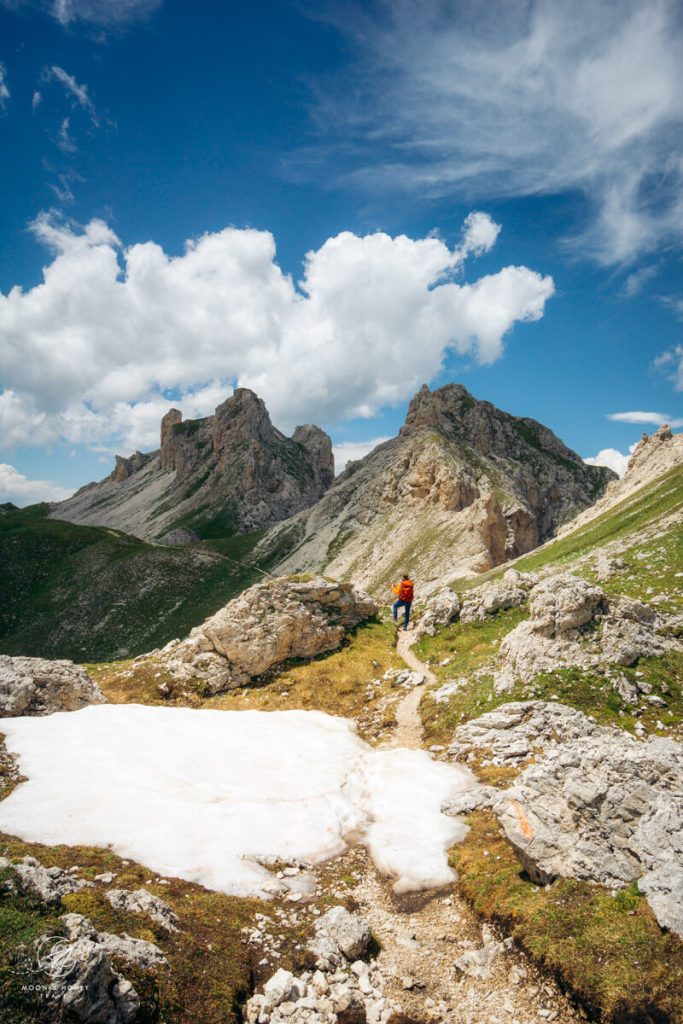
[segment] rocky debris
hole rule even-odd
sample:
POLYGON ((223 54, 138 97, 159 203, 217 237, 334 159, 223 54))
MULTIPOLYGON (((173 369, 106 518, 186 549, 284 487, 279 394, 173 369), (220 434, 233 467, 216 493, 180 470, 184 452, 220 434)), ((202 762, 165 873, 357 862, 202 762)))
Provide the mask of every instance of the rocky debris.
POLYGON ((366 953, 372 937, 370 927, 365 918, 351 913, 341 906, 334 906, 315 922, 315 936, 309 948, 318 958, 318 967, 327 968, 343 962, 342 960, 355 961, 366 953))
POLYGON ((660 655, 674 642, 662 638, 658 633, 658 620, 654 610, 641 602, 628 598, 609 599, 601 588, 579 577, 563 574, 548 577, 532 588, 529 600, 530 618, 521 623, 504 638, 499 650, 500 669, 494 677, 497 692, 512 690, 516 679, 529 680, 539 673, 572 666, 588 669, 609 665, 632 665, 638 658, 660 655))
POLYGON ((610 579, 624 570, 626 566, 624 559, 618 556, 612 556, 604 551, 600 551, 597 555, 594 562, 594 567, 597 579, 600 582, 610 579))
POLYGON ((466 975, 481 980, 487 980, 492 977, 494 962, 506 947, 510 946, 512 940, 497 941, 490 928, 484 924, 482 934, 484 943, 481 947, 468 949, 457 958, 454 963, 456 969, 466 975))
POLYGON ((92 887, 93 883, 80 878, 72 871, 66 871, 56 866, 46 868, 37 860, 30 856, 26 856, 16 863, 4 857, 0 857, 0 868, 12 871, 16 877, 20 888, 37 896, 47 904, 56 904, 66 895, 80 891, 85 888, 92 887))
POLYGON ((314 504, 327 490, 335 477, 331 440, 320 428, 311 425, 299 426, 290 439, 273 426, 264 403, 249 389, 239 388, 215 410, 213 417, 183 421, 181 410, 171 409, 161 420, 160 449, 148 454, 136 453, 127 459, 117 455, 115 471, 101 482, 80 490, 68 500, 53 505, 50 516, 76 523, 112 527, 147 540, 164 539, 164 543, 179 543, 172 538, 179 522, 188 527, 218 520, 226 532, 253 531, 280 521, 314 504))
POLYGON ((501 581, 493 581, 467 593, 464 598, 460 616, 461 622, 483 621, 486 617, 494 614, 500 610, 516 607, 524 603, 529 597, 527 590, 517 581, 516 577, 522 577, 518 572, 513 577, 506 574, 501 581))
POLYGON ((91 704, 105 703, 105 696, 84 669, 70 661, 0 655, 0 714, 8 717, 48 715, 60 711, 74 711, 91 704))
POLYGON ((246 685, 274 666, 292 658, 309 658, 338 648, 348 631, 377 613, 377 607, 369 597, 348 583, 339 583, 318 577, 310 579, 278 578, 254 585, 193 630, 185 641, 172 641, 159 655, 168 670, 181 679, 198 681, 211 693, 246 685))
POLYGON ((158 897, 141 888, 137 890, 112 889, 105 893, 105 897, 113 908, 129 913, 146 914, 155 922, 170 932, 177 932, 178 917, 168 905, 158 897))
POLYGON ((455 730, 453 742, 449 749, 449 756, 458 761, 463 762, 474 752, 489 751, 494 764, 515 763, 527 758, 531 754, 541 754, 571 740, 592 736, 601 731, 595 721, 582 713, 559 702, 535 701, 506 703, 498 708, 460 726, 455 730))
POLYGON ((54 942, 42 951, 38 962, 50 980, 49 998, 58 1004, 65 1015, 88 1024, 128 1024, 135 1019, 140 1008, 140 999, 132 984, 113 967, 112 959, 123 960, 145 970, 168 965, 162 951, 151 943, 104 933, 99 933, 88 919, 78 914, 68 914, 61 918, 67 931, 67 939, 54 942))
POLYGON ((265 984, 263 993, 252 996, 245 1006, 245 1019, 248 1024, 279 1024, 286 1021, 295 1024, 337 1024, 340 1020, 365 1021, 369 1024, 387 1024, 401 1008, 386 998, 384 991, 386 981, 378 965, 356 960, 350 966, 338 967, 331 972, 318 969, 314 972, 305 972, 297 976, 280 968, 265 984))
POLYGON ((404 687, 411 688, 417 686, 423 685, 425 681, 425 677, 422 673, 408 669, 391 669, 384 673, 383 679, 391 682, 392 688, 399 687, 404 687))
POLYGON ((428 598, 424 611, 417 625, 415 632, 417 638, 427 635, 432 636, 436 633, 437 629, 442 628, 458 618, 460 611, 460 600, 457 594, 448 588, 444 588, 428 598))

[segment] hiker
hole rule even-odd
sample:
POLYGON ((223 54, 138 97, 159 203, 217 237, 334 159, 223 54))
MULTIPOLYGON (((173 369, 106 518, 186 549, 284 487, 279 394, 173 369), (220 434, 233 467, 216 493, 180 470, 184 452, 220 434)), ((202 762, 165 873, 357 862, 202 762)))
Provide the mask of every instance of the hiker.
POLYGON ((397 596, 397 600, 393 604, 393 618, 396 623, 398 620, 398 609, 404 607, 404 622, 403 629, 408 631, 411 608, 414 594, 414 585, 408 574, 403 573, 399 584, 392 582, 392 591, 397 596))

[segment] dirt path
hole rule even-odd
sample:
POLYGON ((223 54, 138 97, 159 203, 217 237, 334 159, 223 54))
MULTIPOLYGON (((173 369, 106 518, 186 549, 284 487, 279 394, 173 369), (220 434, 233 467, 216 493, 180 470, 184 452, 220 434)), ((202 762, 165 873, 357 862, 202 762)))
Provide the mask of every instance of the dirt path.
MULTIPOLYGON (((401 1006, 403 1013, 414 1021, 456 1024, 528 1024, 567 1024, 583 1019, 553 983, 540 976, 524 955, 480 923, 454 887, 400 897, 395 895, 386 879, 380 876, 365 851, 357 849, 352 856, 363 861, 353 895, 382 945, 377 964, 385 980, 384 997, 401 1006), (455 962, 465 954, 464 969, 455 962)), ((422 730, 419 707, 423 686, 412 688, 396 710, 397 726, 387 747, 421 748, 422 730)), ((425 676, 426 681, 435 682, 435 676, 411 649, 416 636, 400 631, 396 649, 410 669, 425 676)))
MULTIPOLYGON (((419 749, 422 744, 422 725, 419 713, 419 706, 423 691, 423 686, 412 688, 396 709, 397 728, 393 731, 390 741, 387 745, 393 748, 400 747, 411 749, 419 749)), ((398 634, 397 649, 398 653, 411 670, 417 672, 425 677, 425 681, 431 683, 436 682, 436 678, 429 668, 420 661, 414 653, 411 648, 416 639, 415 634, 401 630, 398 634)))

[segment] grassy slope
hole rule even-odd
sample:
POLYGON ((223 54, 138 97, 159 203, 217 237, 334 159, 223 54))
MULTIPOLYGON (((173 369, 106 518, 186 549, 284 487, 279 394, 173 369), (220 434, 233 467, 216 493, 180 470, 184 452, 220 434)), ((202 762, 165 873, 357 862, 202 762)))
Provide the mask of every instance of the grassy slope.
MULTIPOLYGON (((451 849, 451 861, 459 872, 462 891, 483 918, 501 922, 541 965, 552 971, 583 1002, 594 1018, 608 1022, 683 1022, 683 941, 660 930, 645 900, 634 887, 612 896, 605 888, 562 878, 546 888, 535 887, 520 871, 520 865, 491 814, 476 813, 469 820, 471 830, 465 842, 451 849)), ((419 656, 431 662, 439 684, 460 679, 461 688, 440 704, 427 693, 421 702, 426 744, 449 742, 456 726, 510 700, 556 699, 595 717, 600 722, 632 730, 638 717, 648 732, 681 738, 683 734, 683 655, 675 651, 616 671, 633 680, 637 672, 669 706, 665 709, 650 708, 638 714, 620 699, 608 675, 571 669, 542 674, 505 694, 494 693, 493 672, 501 639, 529 614, 525 607, 499 612, 483 622, 451 625, 418 645, 419 656)), ((595 575, 589 555, 610 541, 617 541, 625 566, 601 586, 612 595, 624 594, 656 604, 665 611, 683 610, 680 581, 683 570, 683 537, 680 525, 658 526, 665 518, 683 507, 683 470, 675 469, 644 491, 577 531, 517 561, 519 570, 573 571, 593 580, 595 575)), ((480 764, 471 765, 484 781, 504 787, 517 770, 480 764)), ((484 580, 501 577, 505 567, 487 575, 484 580)), ((463 590, 472 587, 475 581, 465 581, 463 590)))
POLYGON ((242 565, 262 534, 235 536, 190 547, 172 548, 152 545, 122 533, 102 528, 85 527, 46 518, 47 506, 37 506, 0 516, 0 653, 69 658, 79 661, 107 661, 114 657, 134 656, 184 634, 260 576, 255 565, 242 565))

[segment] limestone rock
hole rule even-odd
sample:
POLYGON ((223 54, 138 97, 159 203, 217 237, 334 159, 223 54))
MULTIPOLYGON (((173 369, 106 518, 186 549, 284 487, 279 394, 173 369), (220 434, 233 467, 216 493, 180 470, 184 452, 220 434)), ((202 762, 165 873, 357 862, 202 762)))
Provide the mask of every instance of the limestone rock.
POLYGON ((445 587, 428 598, 424 611, 419 621, 415 632, 418 638, 425 635, 433 636, 437 630, 456 620, 460 612, 460 600, 457 593, 445 587))
POLYGON ((59 903, 63 896, 80 891, 88 887, 92 887, 92 883, 81 878, 56 866, 46 868, 37 860, 30 856, 25 856, 18 862, 14 863, 4 857, 0 857, 0 868, 9 869, 15 874, 21 889, 33 893, 46 903, 51 904, 59 903))
POLYGON ((467 593, 464 599, 460 616, 461 622, 483 621, 486 617, 494 614, 500 610, 516 607, 524 603, 528 597, 527 590, 517 583, 515 577, 506 575, 501 581, 493 581, 467 593))
POLYGON ((292 658, 310 658, 338 647, 349 630, 377 613, 377 607, 370 598, 347 583, 337 583, 322 578, 304 579, 279 578, 256 584, 193 630, 185 641, 168 645, 161 656, 168 669, 180 678, 200 681, 212 692, 246 685, 274 666, 292 658))
POLYGON ((10 717, 24 715, 37 716, 51 714, 58 711, 73 711, 89 705, 105 702, 104 695, 85 670, 70 661, 0 655, 0 714, 10 717))
POLYGON ((683 745, 658 737, 642 742, 618 730, 590 727, 588 734, 549 748, 541 761, 526 768, 510 789, 503 791, 495 809, 507 836, 531 877, 542 885, 561 875, 618 888, 636 879, 661 925, 683 934, 683 807, 679 796, 683 790, 683 745))
POLYGON ((547 637, 553 638, 570 630, 575 630, 591 621, 600 607, 605 605, 606 599, 603 590, 581 578, 567 574, 552 576, 542 581, 532 589, 530 597, 531 622, 533 631, 547 637))
POLYGON ((112 907, 129 913, 146 914, 154 921, 170 932, 176 932, 178 917, 163 900, 142 888, 137 890, 112 889, 106 892, 105 897, 112 907))
POLYGON ((335 906, 315 921, 315 937, 309 948, 320 958, 333 964, 341 962, 340 956, 349 961, 355 961, 367 951, 371 938, 370 926, 366 919, 359 915, 352 914, 341 906, 335 906))
POLYGON ((453 743, 449 749, 449 755, 457 761, 464 761, 472 751, 488 751, 502 763, 509 762, 515 763, 534 753, 543 753, 571 740, 592 736, 600 731, 596 723, 582 713, 559 702, 536 701, 509 702, 494 710, 460 726, 455 730, 453 743))
POLYGON ((53 943, 40 957, 40 965, 50 981, 49 990, 50 999, 58 1004, 67 1017, 90 1024, 130 1024, 136 1017, 140 1008, 140 1000, 132 984, 113 967, 112 958, 122 959, 144 969, 168 965, 159 948, 142 940, 124 939, 105 933, 99 933, 88 919, 79 914, 67 914, 62 918, 69 938, 53 943))

